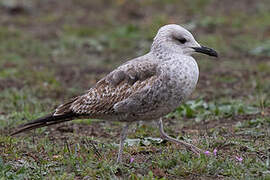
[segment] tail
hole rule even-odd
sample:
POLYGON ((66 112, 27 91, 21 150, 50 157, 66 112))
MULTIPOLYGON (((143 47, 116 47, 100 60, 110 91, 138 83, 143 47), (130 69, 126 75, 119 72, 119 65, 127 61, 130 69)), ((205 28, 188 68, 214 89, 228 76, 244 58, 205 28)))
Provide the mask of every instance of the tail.
POLYGON ((23 132, 38 128, 48 126, 55 124, 61 123, 67 121, 73 120, 76 116, 74 113, 71 112, 66 114, 55 116, 51 114, 37 119, 25 124, 21 125, 18 130, 10 134, 12 136, 20 133, 23 132))

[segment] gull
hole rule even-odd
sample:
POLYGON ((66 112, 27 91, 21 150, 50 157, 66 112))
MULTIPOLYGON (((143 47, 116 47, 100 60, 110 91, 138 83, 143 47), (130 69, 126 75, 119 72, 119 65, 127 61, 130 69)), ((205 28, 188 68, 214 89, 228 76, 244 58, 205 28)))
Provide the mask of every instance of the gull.
POLYGON ((50 114, 22 125, 14 132, 10 135, 14 135, 25 131, 56 124, 76 119, 83 119, 88 118, 101 119, 109 121, 118 121, 124 123, 120 137, 120 141, 117 158, 117 162, 121 164, 124 144, 130 124, 137 121, 156 121, 162 138, 184 146, 189 150, 198 155, 203 151, 197 147, 184 141, 171 137, 164 132, 163 126, 162 117, 175 110, 184 100, 188 98, 195 88, 198 81, 199 73, 198 65, 195 60, 191 55, 195 52, 206 54, 210 56, 218 57, 217 51, 201 45, 196 41, 191 33, 180 25, 172 24, 168 24, 159 29, 153 41, 150 51, 146 54, 128 61, 121 65, 99 81, 83 95, 78 96, 59 106, 50 114))

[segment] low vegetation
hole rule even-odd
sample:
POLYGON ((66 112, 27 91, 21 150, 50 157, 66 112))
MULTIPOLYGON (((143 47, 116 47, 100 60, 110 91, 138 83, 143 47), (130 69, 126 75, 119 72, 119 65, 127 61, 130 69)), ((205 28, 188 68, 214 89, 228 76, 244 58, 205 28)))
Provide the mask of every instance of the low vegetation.
POLYGON ((269 40, 270 12, 267 0, 257 1, 226 1, 210 0, 180 1, 172 0, 166 1, 156 0, 132 1, 122 0, 112 1, 98 0, 84 1, 86 0, 46 1, 14 1, 2 0, 0 4, 0 149, 0 179, 149 179, 270 179, 270 90, 270 66, 269 62, 270 52, 269 40), (124 164, 116 165, 116 159, 119 134, 122 124, 117 122, 108 122, 100 120, 77 120, 59 125, 39 129, 12 137, 8 135, 17 125, 42 116, 54 109, 58 104, 73 96, 81 94, 114 68, 127 60, 147 52, 153 37, 160 26, 169 23, 175 23, 183 25, 191 30, 200 43, 216 49, 220 55, 218 61, 199 54, 195 56, 200 66, 200 77, 198 86, 189 101, 183 104, 174 112, 164 117, 165 129, 170 135, 195 144, 206 151, 199 158, 180 146, 160 140, 158 130, 154 123, 135 123, 130 130, 124 152, 124 164))

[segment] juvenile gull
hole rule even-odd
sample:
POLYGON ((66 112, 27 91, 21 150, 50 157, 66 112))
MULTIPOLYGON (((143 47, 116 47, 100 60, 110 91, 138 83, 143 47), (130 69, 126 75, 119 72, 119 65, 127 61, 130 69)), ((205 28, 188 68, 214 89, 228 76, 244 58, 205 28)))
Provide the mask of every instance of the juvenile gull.
POLYGON ((201 150, 193 145, 171 137, 164 132, 162 120, 163 116, 175 110, 194 90, 198 80, 199 74, 198 66, 194 58, 190 57, 194 52, 198 52, 217 57, 217 52, 212 49, 202 46, 197 42, 189 31, 178 25, 170 24, 160 28, 152 44, 150 52, 140 57, 131 60, 123 64, 96 83, 96 85, 90 89, 85 94, 75 97, 68 102, 59 106, 54 112, 46 116, 20 126, 18 130, 11 135, 14 135, 29 130, 51 125, 75 119, 86 118, 102 119, 110 121, 119 121, 125 123, 122 130, 120 140, 120 145, 118 153, 117 162, 121 162, 124 143, 127 135, 128 127, 132 122, 156 120, 162 137, 164 139, 183 145, 196 154, 200 154, 201 150))

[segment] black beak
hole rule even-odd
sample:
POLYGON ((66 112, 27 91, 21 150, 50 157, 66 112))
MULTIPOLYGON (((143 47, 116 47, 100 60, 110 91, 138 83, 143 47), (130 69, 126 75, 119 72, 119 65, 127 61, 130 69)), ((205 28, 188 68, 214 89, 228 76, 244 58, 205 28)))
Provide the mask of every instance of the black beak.
POLYGON ((210 56, 218 57, 218 53, 214 50, 210 48, 203 46, 199 47, 192 47, 195 51, 196 52, 197 52, 209 55, 210 56))

